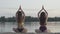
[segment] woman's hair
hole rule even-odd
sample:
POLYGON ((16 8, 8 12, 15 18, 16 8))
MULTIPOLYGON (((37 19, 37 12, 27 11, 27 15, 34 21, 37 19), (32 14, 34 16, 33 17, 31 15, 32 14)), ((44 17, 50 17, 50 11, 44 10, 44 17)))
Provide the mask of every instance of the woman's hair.
POLYGON ((20 12, 18 12, 18 22, 19 22, 22 16, 22 13, 20 12))
POLYGON ((44 25, 46 21, 46 17, 44 12, 43 11, 40 15, 40 25, 44 25))
POLYGON ((42 12, 40 15, 41 19, 43 17, 45 17, 45 12, 42 12))
POLYGON ((22 16, 22 13, 20 12, 18 12, 18 16, 22 16))

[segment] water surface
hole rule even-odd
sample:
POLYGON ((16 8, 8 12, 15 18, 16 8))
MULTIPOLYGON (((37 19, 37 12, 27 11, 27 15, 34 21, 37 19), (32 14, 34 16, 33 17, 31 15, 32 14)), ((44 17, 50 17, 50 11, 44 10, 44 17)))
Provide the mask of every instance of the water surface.
MULTIPOLYGON (((13 29, 14 28, 18 27, 17 26, 17 23, 15 22, 9 22, 1 23, 0 21, 0 32, 14 32, 13 29)), ((47 22, 47 26, 48 30, 49 30, 53 33, 60 32, 60 22, 47 22)), ((39 29, 39 25, 40 27, 39 22, 25 22, 24 27, 28 29, 28 32, 35 32, 35 29, 39 29)))

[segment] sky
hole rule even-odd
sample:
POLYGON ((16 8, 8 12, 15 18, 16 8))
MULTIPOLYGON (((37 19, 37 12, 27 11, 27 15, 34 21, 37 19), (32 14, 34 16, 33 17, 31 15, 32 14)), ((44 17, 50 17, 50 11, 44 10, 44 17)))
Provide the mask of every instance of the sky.
POLYGON ((60 17, 60 0, 0 0, 0 16, 4 16, 9 17, 15 16, 16 13, 20 5, 21 5, 22 8, 25 13, 26 17, 27 16, 37 17, 37 13, 41 10, 43 4, 44 6, 44 7, 48 13, 48 17, 60 17))

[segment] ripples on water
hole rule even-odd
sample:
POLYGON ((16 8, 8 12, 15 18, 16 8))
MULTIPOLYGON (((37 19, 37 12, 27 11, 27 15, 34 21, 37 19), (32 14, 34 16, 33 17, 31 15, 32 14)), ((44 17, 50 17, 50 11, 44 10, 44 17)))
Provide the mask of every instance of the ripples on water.
MULTIPOLYGON (((13 29, 14 28, 18 27, 17 26, 17 23, 15 22, 9 22, 1 23, 0 21, 0 32, 14 32, 13 29)), ((60 32, 60 22, 47 22, 47 27, 51 32, 55 33, 56 32, 60 32)), ((24 27, 28 29, 28 32, 34 32, 36 31, 34 30, 39 28, 39 22, 26 22, 24 25, 24 27)))

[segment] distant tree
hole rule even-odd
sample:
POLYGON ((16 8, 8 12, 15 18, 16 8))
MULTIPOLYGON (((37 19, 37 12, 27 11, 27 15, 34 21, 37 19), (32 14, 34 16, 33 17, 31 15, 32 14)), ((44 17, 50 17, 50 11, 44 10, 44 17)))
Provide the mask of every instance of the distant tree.
POLYGON ((5 22, 6 21, 5 16, 1 16, 1 19, 0 17, 1 22, 5 22))
MULTIPOLYGON (((5 18, 5 16, 1 16, 0 18, 0 22, 16 22, 16 18, 14 16, 12 17, 5 18)), ((39 21, 37 17, 26 16, 25 18, 25 22, 38 22, 39 21)), ((55 18, 50 17, 49 16, 48 21, 52 22, 53 21, 60 21, 60 17, 53 17, 55 18)))

